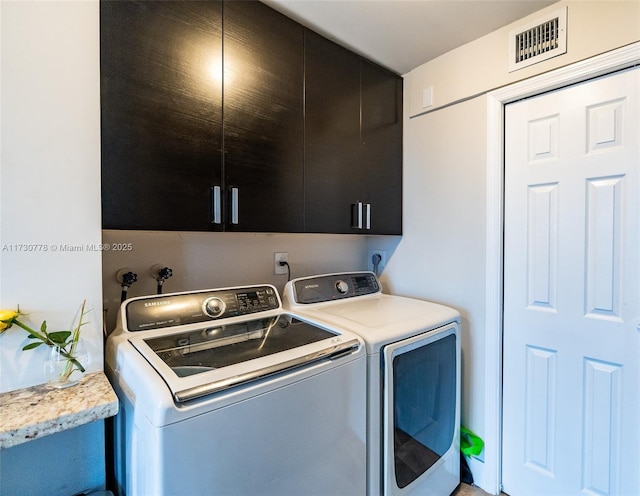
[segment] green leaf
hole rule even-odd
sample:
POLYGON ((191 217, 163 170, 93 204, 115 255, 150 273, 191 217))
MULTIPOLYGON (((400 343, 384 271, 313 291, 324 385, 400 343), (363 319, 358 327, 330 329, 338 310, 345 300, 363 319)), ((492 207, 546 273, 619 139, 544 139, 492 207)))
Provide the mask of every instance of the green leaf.
POLYGON ((22 350, 30 350, 35 348, 43 344, 42 342, 34 342, 36 343, 31 343, 23 347, 22 350))
POLYGON ((53 342, 60 345, 65 344, 71 333, 70 331, 56 331, 58 332, 53 332, 48 334, 49 339, 53 342))
POLYGON ((40 328, 41 332, 46 333, 46 328, 47 328, 46 324, 46 320, 44 321, 43 321, 41 326, 40 328))

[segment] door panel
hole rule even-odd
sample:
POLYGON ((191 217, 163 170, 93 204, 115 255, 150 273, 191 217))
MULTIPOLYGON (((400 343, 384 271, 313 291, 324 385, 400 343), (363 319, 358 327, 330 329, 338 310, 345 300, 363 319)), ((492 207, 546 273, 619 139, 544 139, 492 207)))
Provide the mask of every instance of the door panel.
POLYGON ((359 56, 309 30, 305 30, 305 166, 304 170, 305 184, 305 228, 306 232, 331 233, 352 233, 360 231, 352 228, 350 206, 360 199, 360 169, 361 159, 360 136, 360 87, 359 56))
POLYGON ((222 2, 166 2, 102 1, 100 5, 101 64, 102 194, 103 229, 211 230, 220 228, 212 224, 210 188, 221 183, 222 146, 222 93, 221 74, 212 74, 212 68, 221 71, 222 47, 222 2))
POLYGON ((357 198, 371 205, 371 230, 373 234, 402 234, 402 79, 362 59, 361 64, 361 116, 362 124, 361 147, 362 155, 360 167, 361 191, 357 198))
MULTIPOLYGON (((304 212, 298 207, 303 204, 303 96, 304 61, 303 56, 303 27, 260 2, 224 2, 224 164, 225 192, 229 195, 230 188, 238 188, 238 224, 227 223, 226 230, 252 232, 303 232, 304 212)), ((224 205, 229 209, 229 197, 224 205)))
POLYGON ((459 328, 456 323, 385 346, 382 352, 384 356, 383 421, 383 495, 417 495, 450 494, 459 483, 459 411, 460 361, 459 328))
POLYGON ((640 494, 640 479, 634 454, 640 441, 637 417, 640 382, 640 334, 638 326, 640 315, 640 201, 639 99, 640 70, 631 70, 507 105, 505 119, 505 214, 503 429, 503 490, 511 495, 569 494, 629 495, 640 494))

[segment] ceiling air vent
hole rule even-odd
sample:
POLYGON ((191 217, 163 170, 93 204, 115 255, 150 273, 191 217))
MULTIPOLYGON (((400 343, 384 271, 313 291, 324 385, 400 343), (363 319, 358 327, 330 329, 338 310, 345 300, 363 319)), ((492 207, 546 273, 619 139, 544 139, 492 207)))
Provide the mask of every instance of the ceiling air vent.
POLYGON ((509 63, 509 73, 556 56, 566 53, 567 29, 567 9, 563 8, 550 14, 544 18, 533 21, 510 32, 509 63))

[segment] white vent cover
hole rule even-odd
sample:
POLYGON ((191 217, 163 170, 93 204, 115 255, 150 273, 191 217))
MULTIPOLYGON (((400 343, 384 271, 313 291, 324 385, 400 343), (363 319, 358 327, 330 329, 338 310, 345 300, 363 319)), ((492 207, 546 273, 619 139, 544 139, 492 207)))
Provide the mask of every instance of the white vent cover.
POLYGON ((567 11, 566 7, 546 16, 535 20, 510 32, 509 51, 509 73, 517 70, 551 58, 566 53, 567 49, 567 11))

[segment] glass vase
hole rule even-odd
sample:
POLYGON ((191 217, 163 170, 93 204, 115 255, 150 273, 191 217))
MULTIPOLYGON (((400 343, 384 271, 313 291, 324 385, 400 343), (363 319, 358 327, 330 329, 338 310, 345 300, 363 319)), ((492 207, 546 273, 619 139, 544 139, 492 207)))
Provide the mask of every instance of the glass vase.
POLYGON ((48 349, 49 354, 43 365, 45 379, 48 384, 56 388, 66 388, 77 384, 86 372, 89 361, 89 357, 83 342, 84 341, 80 340, 73 346, 69 344, 65 349, 58 346, 52 346, 48 349))

